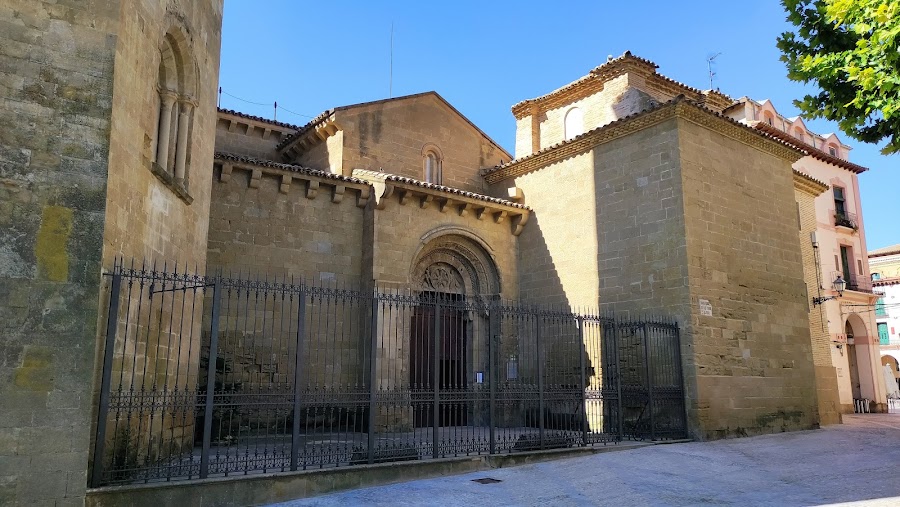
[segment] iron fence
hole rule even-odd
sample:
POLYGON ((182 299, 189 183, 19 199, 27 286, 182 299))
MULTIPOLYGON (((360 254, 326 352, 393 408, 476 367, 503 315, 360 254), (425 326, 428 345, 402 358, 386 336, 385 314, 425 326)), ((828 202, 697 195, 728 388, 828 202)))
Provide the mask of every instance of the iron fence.
POLYGON ((570 312, 506 301, 490 296, 390 290, 363 290, 284 279, 208 276, 117 264, 109 276, 109 301, 100 399, 91 478, 92 486, 188 479, 470 455, 506 453, 612 443, 627 439, 667 439, 687 436, 678 328, 668 319, 623 319, 610 315, 570 312))

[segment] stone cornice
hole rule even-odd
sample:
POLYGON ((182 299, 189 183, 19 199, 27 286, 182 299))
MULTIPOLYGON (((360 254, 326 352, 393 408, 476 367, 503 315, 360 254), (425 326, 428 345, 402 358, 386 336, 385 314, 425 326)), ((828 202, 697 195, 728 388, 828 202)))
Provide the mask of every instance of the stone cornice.
POLYGON ((279 144, 277 148, 286 161, 294 160, 300 155, 334 135, 341 130, 341 126, 336 123, 334 111, 322 117, 315 123, 306 126, 289 137, 279 144))
POLYGON ((800 150, 717 113, 695 104, 680 96, 670 101, 636 114, 628 116, 587 132, 570 140, 562 142, 531 155, 482 171, 485 180, 491 184, 526 174, 561 160, 586 152, 595 146, 632 134, 676 117, 704 127, 748 145, 787 160, 793 163, 804 155, 800 150))
POLYGON ((814 197, 820 195, 830 188, 826 183, 820 181, 793 168, 793 180, 795 189, 802 191, 814 197))
POLYGON ((634 55, 627 51, 623 54, 591 70, 589 74, 577 80, 540 97, 524 100, 512 106, 512 111, 516 119, 554 109, 602 91, 606 83, 618 77, 629 73, 642 77, 646 82, 648 87, 660 92, 669 94, 673 97, 682 94, 694 101, 705 105, 719 112, 735 102, 730 97, 715 90, 703 91, 657 73, 658 66, 651 61, 634 55))
POLYGON ((275 131, 286 133, 293 133, 301 127, 294 125, 244 113, 235 110, 218 108, 217 113, 218 118, 222 120, 250 125, 262 129, 268 128, 275 131))
POLYGON ((452 213, 478 220, 488 219, 499 224, 509 219, 512 234, 518 236, 529 219, 531 210, 527 206, 497 198, 474 193, 450 187, 445 187, 395 175, 366 170, 353 170, 354 177, 371 183, 374 189, 375 205, 376 210, 386 209, 388 202, 396 201, 400 205, 413 205, 422 210, 432 208, 442 213, 452 213))
POLYGON ((298 182, 304 185, 307 199, 314 199, 324 190, 322 187, 330 188, 331 201, 335 203, 341 202, 348 189, 357 193, 357 206, 361 208, 365 207, 371 194, 372 188, 369 182, 358 179, 311 169, 296 165, 286 164, 223 153, 215 153, 214 164, 221 166, 219 181, 224 183, 230 181, 234 170, 242 170, 250 173, 249 188, 258 188, 262 176, 280 178, 279 191, 284 194, 288 193, 293 183, 298 182))

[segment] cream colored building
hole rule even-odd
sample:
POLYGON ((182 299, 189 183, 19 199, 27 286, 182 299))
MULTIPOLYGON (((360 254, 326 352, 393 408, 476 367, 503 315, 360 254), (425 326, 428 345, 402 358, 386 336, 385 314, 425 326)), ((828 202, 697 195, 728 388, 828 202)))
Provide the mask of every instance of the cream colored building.
POLYGON ((895 377, 900 380, 900 333, 900 244, 869 251, 869 261, 872 273, 872 282, 876 293, 879 297, 876 302, 875 311, 876 323, 881 352, 882 364, 890 365, 895 377))
POLYGON ((831 188, 815 199, 816 228, 815 236, 801 239, 812 242, 816 252, 819 286, 809 297, 837 296, 832 283, 838 276, 846 281, 846 290, 835 300, 812 305, 810 314, 817 314, 832 343, 830 357, 837 374, 841 413, 852 413, 855 407, 854 400, 869 400, 883 407, 886 394, 880 364, 880 356, 874 309, 876 298, 871 281, 858 179, 858 175, 868 169, 848 161, 849 149, 834 133, 822 135, 811 132, 800 117, 786 118, 777 112, 769 100, 758 102, 744 97, 725 111, 729 116, 805 151, 807 155, 792 165, 795 169, 827 184, 831 188))

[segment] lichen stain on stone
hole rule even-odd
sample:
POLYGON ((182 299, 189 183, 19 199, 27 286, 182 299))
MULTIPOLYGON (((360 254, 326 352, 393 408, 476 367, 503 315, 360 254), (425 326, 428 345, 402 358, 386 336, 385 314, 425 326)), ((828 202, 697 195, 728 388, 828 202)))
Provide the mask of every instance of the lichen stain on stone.
POLYGON ((47 392, 51 390, 53 386, 53 357, 52 350, 47 347, 28 347, 25 353, 22 366, 16 368, 13 381, 16 386, 20 388, 35 391, 47 392))
POLYGON ((73 213, 72 209, 59 206, 46 206, 43 210, 41 223, 35 246, 35 256, 37 260, 39 276, 52 281, 66 281, 68 277, 69 262, 68 241, 72 230, 73 220, 73 213))

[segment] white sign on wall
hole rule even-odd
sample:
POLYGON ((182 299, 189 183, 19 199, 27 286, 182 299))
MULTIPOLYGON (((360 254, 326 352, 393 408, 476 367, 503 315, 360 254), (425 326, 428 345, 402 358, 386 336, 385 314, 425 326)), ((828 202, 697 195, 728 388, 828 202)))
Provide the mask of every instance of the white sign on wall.
POLYGON ((699 299, 699 304, 700 312, 701 316, 712 316, 713 314, 712 306, 708 300, 703 299, 699 299))

